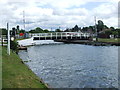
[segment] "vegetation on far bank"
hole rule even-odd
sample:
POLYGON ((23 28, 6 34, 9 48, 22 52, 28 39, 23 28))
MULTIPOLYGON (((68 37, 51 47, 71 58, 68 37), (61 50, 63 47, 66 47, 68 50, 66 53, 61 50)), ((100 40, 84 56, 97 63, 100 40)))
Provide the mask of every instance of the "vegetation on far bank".
POLYGON ((8 48, 4 47, 2 49, 2 87, 5 88, 47 88, 34 73, 24 64, 23 64, 21 59, 20 59, 18 55, 12 51, 11 50, 11 55, 8 55, 7 53, 7 49, 8 48))
POLYGON ((116 42, 116 43, 120 42, 120 38, 109 39, 107 38, 98 38, 98 41, 101 42, 116 42))

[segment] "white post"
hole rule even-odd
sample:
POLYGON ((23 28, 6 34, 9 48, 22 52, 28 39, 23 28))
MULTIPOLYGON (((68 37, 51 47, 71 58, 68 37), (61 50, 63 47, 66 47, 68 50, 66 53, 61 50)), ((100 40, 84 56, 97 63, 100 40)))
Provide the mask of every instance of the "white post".
POLYGON ((71 40, 72 38, 72 32, 71 34, 71 40))
POLYGON ((7 47, 8 51, 9 56, 10 54, 10 34, 9 27, 9 23, 7 23, 8 36, 8 49, 7 47))
POLYGON ((79 32, 79 36, 81 40, 81 34, 79 32))

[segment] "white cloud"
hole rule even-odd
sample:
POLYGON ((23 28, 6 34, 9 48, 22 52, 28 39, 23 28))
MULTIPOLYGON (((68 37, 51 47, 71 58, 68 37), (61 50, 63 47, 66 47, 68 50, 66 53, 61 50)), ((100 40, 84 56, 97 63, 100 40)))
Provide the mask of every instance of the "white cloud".
POLYGON ((118 9, 117 11, 118 0, 99 0, 98 4, 99 4, 98 6, 95 7, 91 9, 87 8, 89 4, 88 2, 96 2, 96 0, 57 0, 31 0, 27 1, 23 0, 18 1, 14 0, 1 0, 0 3, 0 18, 1 24, 0 22, 0 27, 6 27, 6 22, 10 22, 10 26, 11 28, 19 24, 22 29, 23 25, 22 23, 23 21, 23 10, 25 11, 26 27, 27 30, 32 29, 36 27, 41 27, 45 29, 56 28, 57 28, 60 26, 64 28, 70 27, 70 28, 77 24, 82 27, 85 26, 94 25, 94 16, 97 16, 97 19, 99 19, 103 20, 105 24, 109 26, 113 26, 117 27, 118 24, 117 19, 118 9), (104 3, 99 3, 99 2, 103 2, 104 3), (84 7, 81 6, 84 5, 84 7))

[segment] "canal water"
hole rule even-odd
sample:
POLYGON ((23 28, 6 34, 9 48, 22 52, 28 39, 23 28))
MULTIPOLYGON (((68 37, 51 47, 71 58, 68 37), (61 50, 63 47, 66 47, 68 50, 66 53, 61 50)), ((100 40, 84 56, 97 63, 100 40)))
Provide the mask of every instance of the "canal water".
POLYGON ((42 78, 44 82, 51 86, 53 88, 118 88, 118 47, 116 46, 94 46, 75 44, 63 44, 59 45, 44 45, 34 46, 28 47, 28 50, 26 51, 19 51, 19 55, 22 60, 24 61, 28 61, 29 62, 25 62, 30 68, 38 77, 42 78))

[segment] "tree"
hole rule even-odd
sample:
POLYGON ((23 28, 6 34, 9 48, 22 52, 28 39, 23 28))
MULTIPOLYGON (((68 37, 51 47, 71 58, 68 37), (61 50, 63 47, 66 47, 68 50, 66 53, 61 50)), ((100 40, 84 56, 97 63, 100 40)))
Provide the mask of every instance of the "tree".
POLYGON ((77 26, 76 24, 74 28, 73 28, 75 32, 78 32, 79 30, 78 24, 77 26))
POLYGON ((95 26, 89 26, 89 28, 94 34, 95 30, 95 26))
POLYGON ((21 29, 20 31, 19 29, 19 33, 25 33, 25 30, 21 29))
POLYGON ((108 29, 110 28, 106 25, 104 25, 104 29, 108 29))
POLYGON ((35 30, 39 32, 42 32, 44 30, 42 29, 39 27, 38 26, 35 30))
POLYGON ((112 33, 112 31, 108 30, 109 31, 105 31, 106 36, 107 35, 111 35, 112 33))
POLYGON ((48 33, 50 31, 46 29, 45 28, 44 33, 48 33))
POLYGON ((43 33, 44 32, 43 29, 42 29, 39 27, 38 27, 34 29, 29 31, 31 33, 43 33))
POLYGON ((70 29, 68 28, 63 32, 70 32, 70 29))
POLYGON ((113 32, 115 29, 114 27, 110 27, 110 28, 113 32))
POLYGON ((19 31, 19 25, 17 25, 16 28, 16 32, 18 35, 19 31))
POLYGON ((82 30, 82 32, 87 32, 88 31, 88 27, 83 27, 82 30))
POLYGON ((112 34, 116 36, 116 34, 117 36, 119 32, 117 31, 113 31, 112 34))
POLYGON ((2 35, 7 35, 7 30, 4 28, 0 28, 0 31, 2 35))
POLYGON ((61 32, 61 30, 60 29, 56 29, 55 32, 61 32))
POLYGON ((97 28, 98 32, 103 30, 104 29, 104 25, 103 21, 99 20, 98 21, 97 28))

